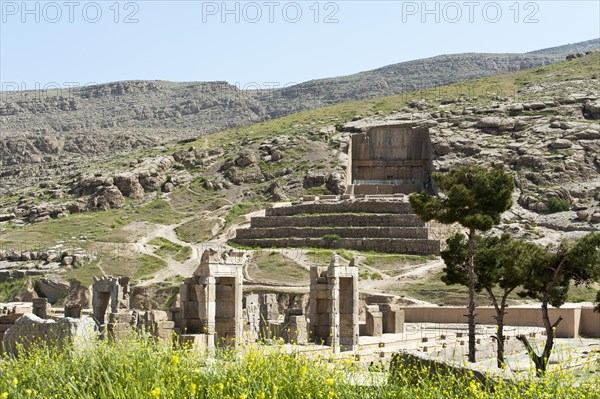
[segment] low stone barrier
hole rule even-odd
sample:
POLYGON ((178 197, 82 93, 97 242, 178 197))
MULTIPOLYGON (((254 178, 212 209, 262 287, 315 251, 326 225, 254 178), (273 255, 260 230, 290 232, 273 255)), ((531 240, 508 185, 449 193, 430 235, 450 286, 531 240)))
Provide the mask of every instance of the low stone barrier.
POLYGON ((280 238, 321 238, 326 235, 336 235, 346 238, 400 238, 423 239, 428 239, 428 229, 419 227, 354 227, 350 228, 326 227, 292 227, 282 226, 284 227, 239 229, 236 231, 236 239, 280 238))

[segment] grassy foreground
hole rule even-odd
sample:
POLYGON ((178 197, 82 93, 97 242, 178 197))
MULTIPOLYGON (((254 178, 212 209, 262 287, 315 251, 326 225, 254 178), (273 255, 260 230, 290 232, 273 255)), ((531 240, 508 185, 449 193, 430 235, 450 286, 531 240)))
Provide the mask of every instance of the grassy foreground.
POLYGON ((327 356, 309 358, 300 354, 286 354, 283 347, 250 347, 241 352, 220 351, 212 358, 194 351, 188 351, 162 343, 139 340, 113 344, 102 342, 92 343, 88 349, 81 351, 37 349, 17 358, 8 357, 0 358, 0 398, 209 398, 230 398, 239 399, 262 398, 512 398, 599 398, 600 376, 596 373, 584 380, 577 380, 575 373, 552 374, 543 379, 532 378, 515 382, 499 382, 485 387, 471 379, 449 376, 438 377, 413 370, 400 370, 393 382, 385 382, 386 373, 369 372, 350 357, 344 360, 332 360, 327 356))

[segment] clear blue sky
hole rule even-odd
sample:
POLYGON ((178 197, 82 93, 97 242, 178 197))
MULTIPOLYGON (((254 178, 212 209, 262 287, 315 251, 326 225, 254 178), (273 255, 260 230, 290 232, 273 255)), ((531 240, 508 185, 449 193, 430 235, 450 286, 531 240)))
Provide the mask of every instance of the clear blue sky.
POLYGON ((129 79, 153 79, 177 81, 204 81, 223 80, 244 87, 256 82, 259 86, 282 85, 319 78, 345 75, 404 61, 450 53, 473 52, 524 52, 600 37, 600 1, 458 1, 454 2, 390 1, 258 1, 254 2, 158 1, 89 1, 69 0, 21 2, 0 0, 0 81, 6 91, 15 83, 29 90, 55 82, 60 86, 81 85, 129 79))

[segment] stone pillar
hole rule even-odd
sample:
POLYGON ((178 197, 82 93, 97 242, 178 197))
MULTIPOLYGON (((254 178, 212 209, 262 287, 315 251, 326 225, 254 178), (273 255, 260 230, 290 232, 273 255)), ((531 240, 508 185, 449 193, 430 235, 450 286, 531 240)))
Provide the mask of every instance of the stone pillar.
POLYGON ((82 310, 81 305, 75 304, 71 304, 69 305, 65 305, 64 308, 64 317, 79 318, 81 318, 81 312, 82 310))
POLYGON ((367 306, 366 313, 366 329, 365 333, 369 336, 380 336, 383 332, 383 317, 382 312, 379 311, 379 306, 375 305, 367 306))
POLYGON ((308 344, 307 323, 302 309, 287 309, 283 326, 282 337, 287 343, 303 345, 308 344))
POLYGON ((404 311, 397 305, 383 304, 379 304, 378 306, 383 315, 383 321, 382 325, 383 329, 383 333, 404 333, 404 311))
POLYGON ((42 319, 46 319, 47 316, 48 300, 47 298, 34 298, 33 301, 33 314, 42 319))
POLYGON ((359 330, 358 317, 358 269, 354 266, 340 266, 338 254, 334 254, 326 271, 316 267, 311 268, 311 277, 309 313, 309 329, 311 339, 317 343, 321 342, 333 346, 335 352, 342 350, 353 350, 358 343, 359 330))
POLYGON ((247 254, 243 252, 227 251, 223 253, 211 248, 203 253, 200 264, 194 273, 193 277, 187 279, 180 288, 181 312, 181 327, 185 335, 205 334, 207 338, 183 337, 182 341, 195 343, 208 342, 209 346, 225 344, 226 345, 237 344, 237 341, 242 339, 244 323, 242 300, 243 290, 243 266, 247 259, 247 254))

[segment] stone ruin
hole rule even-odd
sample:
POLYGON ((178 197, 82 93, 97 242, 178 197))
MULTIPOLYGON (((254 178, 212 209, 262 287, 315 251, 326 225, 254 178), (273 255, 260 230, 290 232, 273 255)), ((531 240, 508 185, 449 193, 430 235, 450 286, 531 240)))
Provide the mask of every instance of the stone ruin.
POLYGON ((365 132, 353 134, 350 141, 349 155, 351 179, 345 194, 366 195, 378 195, 409 194, 415 192, 428 192, 432 195, 435 191, 431 176, 433 168, 432 161, 432 149, 429 128, 416 121, 399 122, 397 121, 368 128, 365 132))
POLYGON ((215 345, 235 345, 242 338, 243 324, 242 304, 243 266, 247 260, 247 253, 231 250, 220 253, 216 249, 210 248, 203 253, 200 264, 192 276, 181 285, 179 293, 180 299, 180 312, 176 325, 181 331, 180 339, 182 343, 189 343, 193 345, 201 344, 210 348, 215 345))
POLYGON ((311 338, 316 342, 322 342, 337 349, 352 350, 358 345, 359 328, 358 309, 358 268, 352 264, 342 268, 339 263, 339 256, 334 254, 328 267, 324 269, 318 266, 311 267, 310 279, 309 329, 311 338))
POLYGON ((11 309, 2 308, 0 316, 0 335, 5 350, 15 354, 20 343, 25 350, 32 341, 55 345, 70 344, 79 348, 94 339, 125 340, 141 332, 157 339, 177 339, 180 344, 209 351, 219 346, 234 346, 242 343, 269 342, 273 339, 304 346, 310 342, 329 345, 336 351, 357 349, 359 334, 374 335, 390 332, 401 332, 403 327, 403 312, 391 305, 375 305, 367 308, 367 324, 359 326, 358 269, 353 262, 347 266, 341 266, 339 256, 335 253, 328 267, 312 267, 309 300, 305 300, 303 294, 290 294, 280 303, 277 294, 264 292, 243 294, 243 268, 249 258, 248 252, 232 250, 220 251, 211 247, 203 253, 200 264, 194 273, 180 286, 178 298, 169 312, 153 310, 145 311, 130 309, 129 294, 129 279, 125 277, 104 277, 94 279, 91 311, 83 310, 80 306, 66 304, 62 316, 49 307, 47 299, 39 298, 29 305, 15 306, 11 309))
POLYGON ((117 315, 120 309, 129 309, 129 277, 103 277, 94 279, 92 299, 93 317, 102 332, 106 325, 108 315, 108 324, 114 324, 119 317, 117 315))

